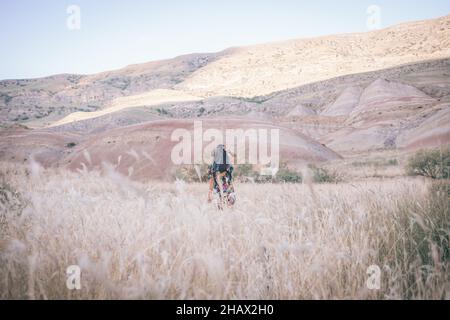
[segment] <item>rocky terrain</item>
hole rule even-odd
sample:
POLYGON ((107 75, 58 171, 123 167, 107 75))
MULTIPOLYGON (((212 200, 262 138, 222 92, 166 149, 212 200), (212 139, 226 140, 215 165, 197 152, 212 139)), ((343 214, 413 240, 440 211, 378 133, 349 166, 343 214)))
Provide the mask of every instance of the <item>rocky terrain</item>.
POLYGON ((144 93, 156 89, 170 89, 187 78, 190 74, 214 60, 222 54, 193 54, 179 57, 174 59, 129 66, 119 70, 90 75, 59 75, 38 79, 5 80, 0 82, 0 121, 4 123, 13 122, 24 122, 37 119, 46 124, 58 120, 71 113, 80 111, 89 112, 103 109, 108 103, 117 98, 144 93))

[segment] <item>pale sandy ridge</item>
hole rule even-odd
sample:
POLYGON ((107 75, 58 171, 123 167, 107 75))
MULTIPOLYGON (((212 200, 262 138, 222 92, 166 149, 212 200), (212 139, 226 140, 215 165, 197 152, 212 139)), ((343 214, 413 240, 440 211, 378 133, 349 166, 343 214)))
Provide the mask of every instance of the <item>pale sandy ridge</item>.
POLYGON ((156 89, 142 94, 118 98, 111 101, 106 108, 99 111, 91 112, 79 112, 73 113, 48 127, 53 127, 77 121, 86 120, 103 116, 130 108, 142 106, 154 106, 166 103, 188 102, 199 101, 203 99, 202 97, 197 97, 180 91, 165 89, 156 89))

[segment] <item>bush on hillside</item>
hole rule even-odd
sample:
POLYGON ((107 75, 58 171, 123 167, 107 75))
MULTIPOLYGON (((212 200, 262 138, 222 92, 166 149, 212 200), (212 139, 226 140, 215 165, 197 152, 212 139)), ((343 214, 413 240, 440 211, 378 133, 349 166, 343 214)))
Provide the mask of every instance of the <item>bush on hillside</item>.
POLYGON ((450 179, 450 147, 448 147, 444 149, 423 150, 418 152, 410 158, 407 167, 407 171, 409 175, 416 176, 421 176, 428 177, 434 179, 450 179))
POLYGON ((317 167, 314 165, 310 165, 309 167, 312 172, 314 182, 319 183, 337 183, 342 181, 342 179, 340 175, 335 171, 322 167, 317 167))

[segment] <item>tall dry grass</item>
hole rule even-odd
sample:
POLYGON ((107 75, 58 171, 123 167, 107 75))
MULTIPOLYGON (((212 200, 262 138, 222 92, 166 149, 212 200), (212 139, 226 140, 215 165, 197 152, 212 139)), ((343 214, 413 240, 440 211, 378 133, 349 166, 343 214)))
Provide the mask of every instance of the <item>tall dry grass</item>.
POLYGON ((203 299, 441 299, 450 298, 449 271, 449 196, 447 187, 437 186, 426 180, 402 179, 349 183, 334 185, 237 185, 238 201, 234 209, 221 212, 206 202, 207 186, 198 184, 134 183, 110 170, 103 173, 78 173, 44 170, 36 166, 30 170, 2 164, 0 234, 0 298, 65 299, 141 298, 146 299, 182 298, 203 299), (66 267, 76 264, 82 269, 82 290, 74 291, 66 289, 66 267), (381 286, 379 290, 369 290, 366 285, 369 265, 378 265, 381 269, 381 286))

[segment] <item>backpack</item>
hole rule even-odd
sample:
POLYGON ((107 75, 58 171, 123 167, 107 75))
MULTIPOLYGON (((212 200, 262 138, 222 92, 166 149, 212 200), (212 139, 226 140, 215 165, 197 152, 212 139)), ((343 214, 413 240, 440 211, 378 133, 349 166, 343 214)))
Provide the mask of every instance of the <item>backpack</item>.
POLYGON ((214 163, 218 164, 222 164, 231 165, 231 162, 228 154, 224 148, 224 145, 218 145, 214 151, 213 155, 214 157, 214 163))

